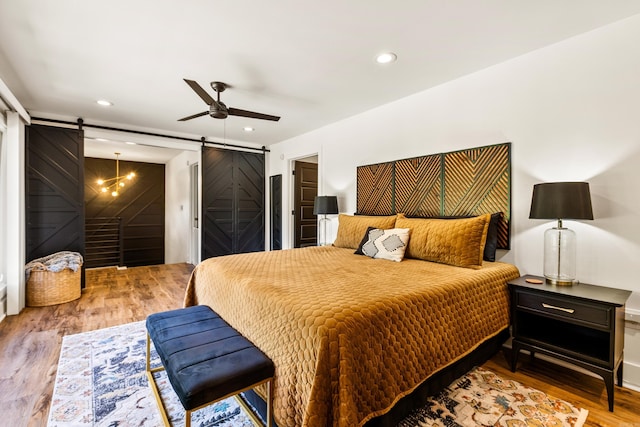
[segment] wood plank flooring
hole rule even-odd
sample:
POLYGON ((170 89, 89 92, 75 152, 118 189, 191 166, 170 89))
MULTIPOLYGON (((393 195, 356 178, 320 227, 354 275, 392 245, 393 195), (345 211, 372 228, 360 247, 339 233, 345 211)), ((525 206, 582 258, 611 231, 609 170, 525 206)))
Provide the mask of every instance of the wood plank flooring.
POLYGON ((13 427, 28 426, 46 426, 61 344, 62 336, 143 320, 151 313, 182 307, 186 285, 193 267, 187 263, 146 267, 137 267, 119 271, 114 268, 86 270, 86 287, 79 300, 50 307, 26 308, 18 315, 7 317, 0 325, 0 425, 13 427))
MULTIPOLYGON (((0 325, 0 425, 13 427, 46 425, 56 372, 62 336, 142 320, 152 313, 181 307, 185 288, 193 266, 186 264, 168 265, 130 268, 119 272, 116 268, 89 270, 86 277, 87 286, 79 300, 51 307, 27 308, 16 316, 9 316, 0 325)), ((516 373, 511 373, 503 354, 499 353, 483 366, 504 377, 513 379, 589 410, 586 427, 601 426, 640 427, 640 393, 616 386, 614 414, 607 411, 607 399, 603 381, 538 359, 531 361, 523 355, 516 373)))

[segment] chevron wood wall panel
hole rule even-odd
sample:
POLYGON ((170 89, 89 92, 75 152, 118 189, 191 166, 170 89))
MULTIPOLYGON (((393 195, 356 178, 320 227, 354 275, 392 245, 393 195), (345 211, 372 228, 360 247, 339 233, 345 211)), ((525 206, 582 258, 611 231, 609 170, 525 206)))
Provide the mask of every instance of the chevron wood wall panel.
POLYGON ((503 219, 498 229, 498 248, 509 248, 510 192, 510 144, 501 144, 448 153, 443 156, 444 175, 443 202, 443 216, 470 216, 490 212, 503 212, 503 219))
POLYGON ((441 155, 433 155, 421 157, 395 161, 395 189, 394 196, 395 212, 401 212, 408 216, 431 217, 440 215, 442 181, 441 180, 441 155))
POLYGON ((393 199, 394 185, 393 181, 394 171, 394 162, 383 163, 358 167, 357 170, 357 211, 359 214, 372 215, 389 215, 395 213, 393 203, 393 199))
POLYGON ((510 155, 511 143, 500 144, 383 163, 357 167, 357 209, 358 214, 385 215, 402 212, 408 216, 423 217, 452 216, 472 216, 485 213, 503 212, 503 218, 498 229, 498 247, 502 249, 510 249, 510 213, 511 209, 510 186, 510 155))

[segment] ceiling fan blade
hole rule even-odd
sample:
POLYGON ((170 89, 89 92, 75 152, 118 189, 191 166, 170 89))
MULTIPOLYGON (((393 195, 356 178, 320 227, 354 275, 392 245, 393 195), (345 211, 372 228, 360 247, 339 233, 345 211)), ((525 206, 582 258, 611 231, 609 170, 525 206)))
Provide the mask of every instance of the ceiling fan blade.
POLYGON ((185 121, 193 119, 199 117, 209 114, 209 111, 206 111, 189 116, 177 120, 180 121, 185 121))
POLYGON ((183 79, 201 98, 207 105, 210 105, 214 103, 214 99, 196 82, 192 80, 184 79, 183 79))
POLYGON ((228 114, 230 115, 239 116, 258 119, 275 121, 279 121, 280 117, 271 115, 244 110, 233 108, 228 108, 228 114))

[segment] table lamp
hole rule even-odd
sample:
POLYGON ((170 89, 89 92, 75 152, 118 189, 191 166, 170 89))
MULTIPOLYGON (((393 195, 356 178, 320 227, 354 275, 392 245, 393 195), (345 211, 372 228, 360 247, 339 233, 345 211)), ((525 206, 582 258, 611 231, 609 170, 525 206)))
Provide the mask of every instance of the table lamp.
POLYGON ((326 216, 329 214, 338 214, 337 196, 316 196, 314 200, 314 206, 313 215, 323 215, 319 222, 318 237, 319 235, 318 244, 321 246, 327 245, 327 231, 329 220, 326 216))
POLYGON ((571 285, 577 282, 576 277, 576 236, 574 231, 563 227, 562 219, 581 220, 593 220, 589 183, 585 182, 554 182, 552 183, 542 183, 534 185, 529 219, 557 219, 557 226, 545 231, 544 242, 544 275, 548 283, 559 285, 571 285))

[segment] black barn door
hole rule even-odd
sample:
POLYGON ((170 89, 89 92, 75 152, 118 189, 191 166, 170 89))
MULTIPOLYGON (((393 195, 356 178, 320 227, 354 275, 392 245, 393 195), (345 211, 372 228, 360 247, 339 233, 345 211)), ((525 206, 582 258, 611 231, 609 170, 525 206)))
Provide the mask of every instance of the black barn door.
POLYGON ((203 221, 202 226, 202 259, 230 254, 261 251, 265 250, 264 211, 264 173, 265 163, 263 154, 226 150, 207 147, 203 147, 202 156, 202 177, 203 181, 202 196, 203 221))
POLYGON ((84 141, 82 130, 61 128, 39 125, 27 126, 26 140, 26 260, 28 261, 64 250, 79 252, 84 256, 84 141))

